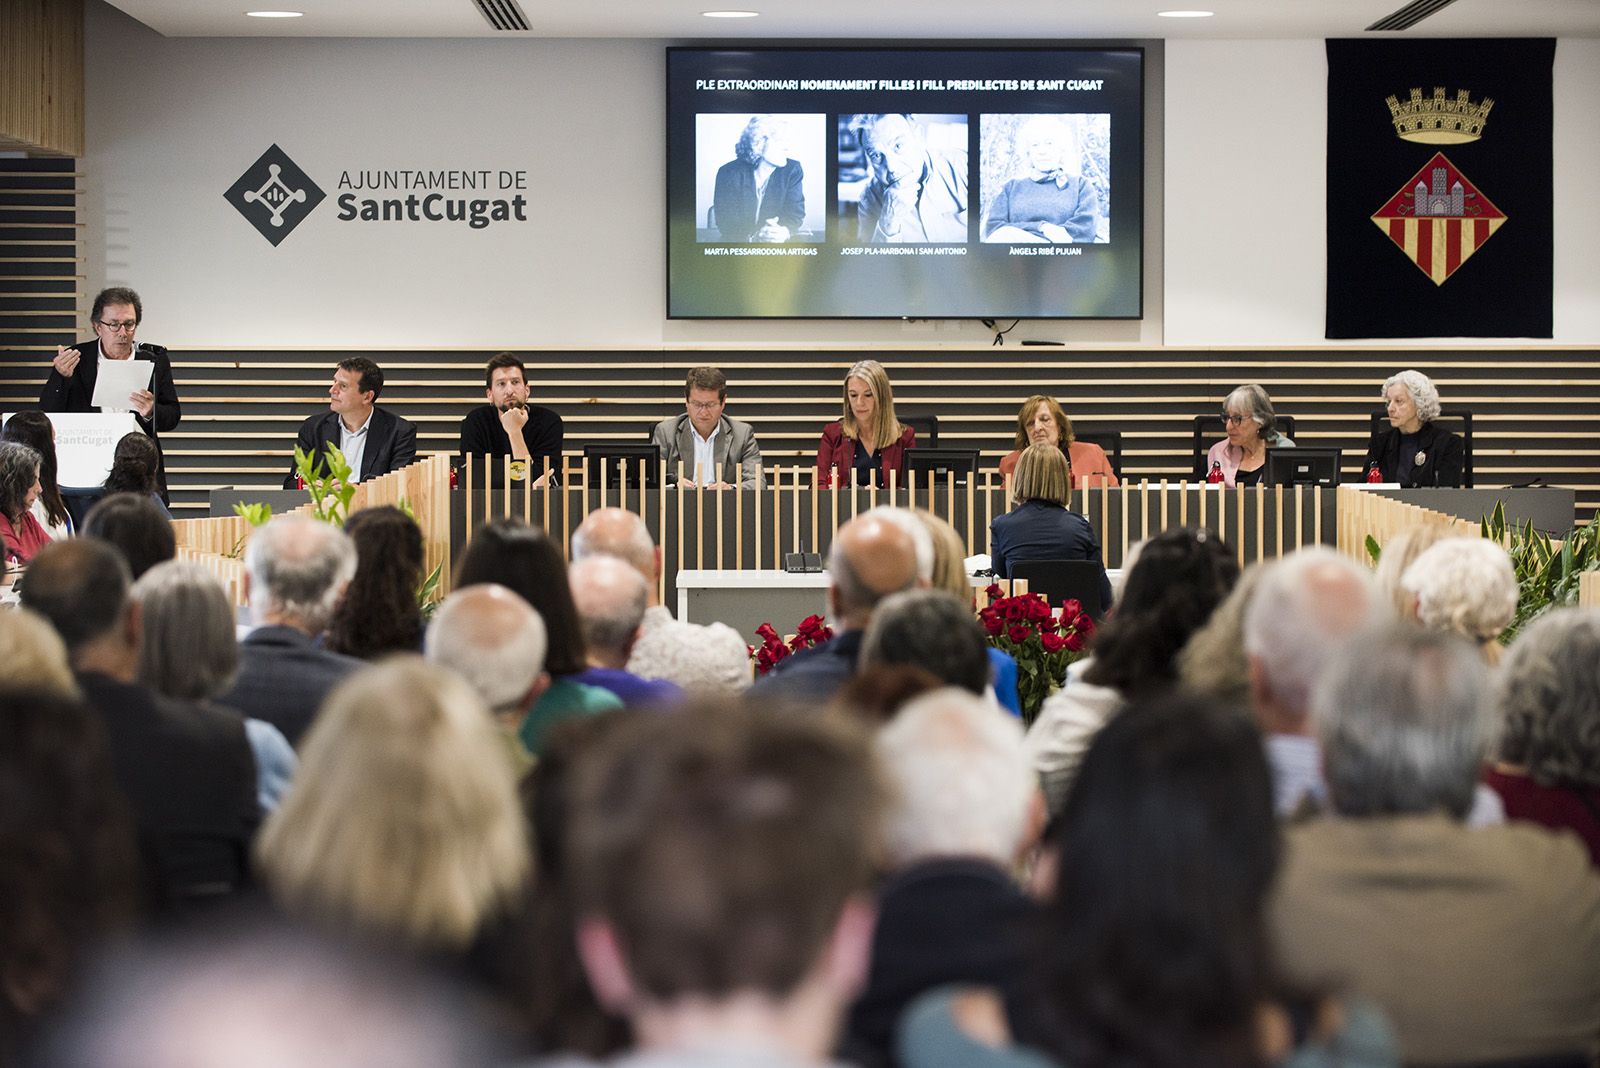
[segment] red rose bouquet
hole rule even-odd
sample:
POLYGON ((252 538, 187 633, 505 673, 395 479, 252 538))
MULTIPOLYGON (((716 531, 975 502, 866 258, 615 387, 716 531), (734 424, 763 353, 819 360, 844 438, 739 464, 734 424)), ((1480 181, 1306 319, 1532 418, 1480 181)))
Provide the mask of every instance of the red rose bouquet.
POLYGON ((1011 655, 1017 661, 1019 696, 1025 724, 1032 722, 1046 698, 1063 684, 1068 665, 1083 657, 1087 640, 1094 630, 1094 623, 1075 598, 1065 601, 1058 619, 1044 595, 1032 593, 1004 598, 998 585, 990 585, 985 592, 991 603, 979 610, 979 619, 987 634, 989 644, 1011 655))
POLYGON ((834 633, 821 615, 812 615, 801 621, 795 635, 786 643, 770 623, 763 623, 755 632, 761 640, 760 646, 747 646, 750 655, 755 662, 758 675, 766 675, 780 661, 801 650, 822 644, 834 637, 834 633))

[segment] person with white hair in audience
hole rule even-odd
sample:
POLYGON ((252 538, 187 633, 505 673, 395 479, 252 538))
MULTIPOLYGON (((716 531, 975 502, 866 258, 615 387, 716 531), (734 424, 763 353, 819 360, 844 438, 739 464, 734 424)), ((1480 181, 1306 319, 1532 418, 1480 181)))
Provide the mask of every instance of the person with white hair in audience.
POLYGON ((1389 426, 1373 431, 1363 462, 1363 472, 1377 471, 1381 481, 1409 487, 1428 486, 1461 486, 1463 477, 1465 450, 1462 438, 1436 424, 1441 408, 1438 390, 1427 376, 1418 371, 1409 369, 1390 376, 1384 383, 1382 393, 1389 426))
POLYGON ((325 650, 317 644, 357 567, 353 542, 338 528, 302 515, 283 515, 253 531, 246 546, 244 587, 255 626, 240 644, 239 673, 233 684, 217 701, 277 727, 297 748, 330 690, 363 665, 360 660, 325 650))
POLYGON ((625 666, 628 671, 644 679, 665 679, 690 692, 740 692, 751 684, 751 663, 745 639, 724 623, 701 625, 676 620, 657 596, 662 567, 661 554, 641 516, 621 508, 600 508, 589 514, 572 536, 572 560, 580 561, 594 555, 610 555, 624 560, 645 579, 647 604, 638 637, 625 666))
POLYGON ((544 666, 548 641, 543 620, 525 600, 505 586, 483 582, 454 591, 441 602, 424 637, 424 659, 452 671, 465 680, 484 701, 500 729, 518 775, 528 770, 533 761, 516 735, 522 719, 552 681, 544 666))
POLYGON ((1312 984, 1335 979, 1379 1003, 1395 1025, 1403 1060, 1415 1064, 1482 1063, 1564 1055, 1590 1057, 1600 1032, 1600 884, 1578 839, 1521 822, 1471 829, 1464 823, 1497 725, 1488 668, 1468 643, 1452 635, 1396 624, 1343 644, 1314 688, 1310 704, 1320 744, 1334 819, 1306 821, 1290 827, 1288 853, 1273 912, 1275 939, 1291 979, 1312 984))
POLYGON ((1248 659, 1251 702, 1264 735, 1273 777, 1277 812, 1283 817, 1324 807, 1327 791, 1321 775, 1319 747, 1310 717, 1310 694, 1332 656, 1359 633, 1387 616, 1367 571, 1329 548, 1319 546, 1297 551, 1266 567, 1244 619, 1244 649, 1248 659))
POLYGON ((1456 634, 1476 644, 1491 667, 1500 661, 1501 647, 1497 638, 1515 616, 1520 591, 1510 557, 1498 543, 1479 537, 1455 537, 1441 540, 1420 554, 1401 576, 1401 588, 1415 599, 1415 618, 1422 627, 1456 634))
POLYGON ((865 512, 840 527, 829 553, 828 611, 837 633, 831 640, 781 660, 750 692, 763 698, 824 705, 855 673, 867 627, 880 603, 890 595, 916 586, 920 580, 916 539, 898 518, 865 512))
POLYGON ((646 580, 626 561, 611 556, 594 556, 573 563, 567 572, 584 639, 588 668, 574 676, 576 681, 614 693, 626 707, 665 707, 682 698, 681 688, 667 680, 646 680, 625 669, 638 634, 647 604, 646 580))
POLYGON ((1501 796, 1509 820, 1524 820, 1576 833, 1586 843, 1592 864, 1600 869, 1600 609, 1555 609, 1544 614, 1523 629, 1501 665, 1498 701, 1502 728, 1497 763, 1485 774, 1485 782, 1501 796))
POLYGON ((921 993, 951 983, 982 985, 1020 994, 1028 980, 1027 947, 1034 907, 1011 873, 1036 842, 1044 819, 1043 803, 1023 749, 1021 725, 972 693, 950 686, 909 702, 875 737, 875 749, 892 793, 885 824, 886 858, 892 872, 878 892, 878 918, 867 985, 852 1007, 841 1049, 842 1059, 865 1068, 894 1063, 894 1029, 904 1008, 921 993))
MULTIPOLYGON (((210 703, 233 682, 240 661, 233 608, 216 578, 199 563, 173 560, 154 566, 132 585, 131 600, 139 608, 143 633, 139 657, 139 681, 156 692, 176 700, 206 703, 231 715, 242 715, 233 709, 210 703)), ((258 802, 264 815, 276 810, 297 766, 295 751, 278 728, 264 721, 241 716, 256 761, 258 802)))
POLYGON ((1453 526, 1441 523, 1410 527, 1393 536, 1381 546, 1381 554, 1374 570, 1374 579, 1380 591, 1391 603, 1398 619, 1416 621, 1416 596, 1402 586, 1401 580, 1405 572, 1423 552, 1444 539, 1461 536, 1453 526))

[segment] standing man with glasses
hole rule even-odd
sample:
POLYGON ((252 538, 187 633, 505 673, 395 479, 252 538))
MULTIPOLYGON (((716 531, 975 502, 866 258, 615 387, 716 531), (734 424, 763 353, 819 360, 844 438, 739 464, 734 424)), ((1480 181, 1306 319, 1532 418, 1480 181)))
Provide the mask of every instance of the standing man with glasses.
POLYGON ((663 420, 653 429, 652 442, 666 461, 669 476, 675 477, 680 460, 683 466, 685 485, 712 489, 731 489, 738 478, 740 489, 759 489, 763 481, 761 454, 753 429, 748 423, 724 415, 727 392, 725 374, 715 367, 703 366, 689 370, 685 386, 685 414, 663 420))
POLYGON ((167 350, 162 346, 135 341, 135 333, 142 319, 142 304, 137 293, 128 287, 110 287, 99 292, 92 306, 91 320, 97 339, 78 343, 73 348, 59 347, 51 372, 40 397, 39 408, 48 413, 98 413, 104 411, 132 411, 139 426, 157 444, 157 485, 162 502, 171 504, 158 433, 172 430, 180 421, 181 409, 173 379, 167 350), (126 404, 103 409, 92 404, 100 360, 146 359, 153 365, 149 386, 129 394, 126 404))

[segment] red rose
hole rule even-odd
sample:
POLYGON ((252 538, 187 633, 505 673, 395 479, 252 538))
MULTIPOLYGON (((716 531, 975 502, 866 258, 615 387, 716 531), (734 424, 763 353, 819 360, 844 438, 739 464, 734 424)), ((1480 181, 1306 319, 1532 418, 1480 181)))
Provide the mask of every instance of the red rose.
POLYGON ((1076 653, 1083 650, 1085 643, 1085 638, 1082 633, 1075 632, 1064 637, 1063 640, 1068 651, 1076 653))
POLYGON ((1008 629, 1007 634, 1008 638, 1015 644, 1023 644, 1034 633, 1031 628, 1021 624, 1014 624, 1008 629))
POLYGON ((1037 596, 1030 599, 1027 605, 1029 618, 1035 621, 1041 621, 1051 617, 1052 611, 1046 599, 1041 596, 1037 596))
POLYGON ((779 636, 770 623, 763 623, 756 629, 756 635, 768 641, 779 639, 779 636))
POLYGON ((1067 647, 1068 639, 1058 634, 1050 633, 1045 633, 1040 636, 1041 643, 1046 653, 1055 653, 1067 647))
POLYGON ((1026 618, 1026 609, 1019 599, 1012 598, 1006 601, 1002 610, 1004 618, 1015 621, 1026 618))
POLYGON ((980 620, 986 632, 991 636, 998 636, 1004 628, 1003 621, 996 616, 986 616, 980 620))
POLYGON ((1002 591, 1000 587, 997 583, 992 583, 985 588, 984 593, 992 603, 1001 598, 1002 591))
POLYGON ((1082 603, 1077 599, 1067 599, 1063 604, 1061 616, 1062 620, 1068 620, 1073 619, 1082 613, 1082 603))
POLYGON ((1074 628, 1080 632, 1085 634, 1092 633, 1094 629, 1094 623, 1090 616, 1080 612, 1073 621, 1074 628))

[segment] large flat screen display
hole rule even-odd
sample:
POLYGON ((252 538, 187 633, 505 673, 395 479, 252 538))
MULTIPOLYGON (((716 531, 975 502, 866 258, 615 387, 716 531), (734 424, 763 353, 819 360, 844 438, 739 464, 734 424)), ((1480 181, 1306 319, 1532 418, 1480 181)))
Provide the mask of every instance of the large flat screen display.
POLYGON ((1143 52, 1139 49, 1041 48, 750 48, 668 48, 667 53, 667 309, 671 318, 1134 318, 1142 315, 1143 160, 1143 52))

